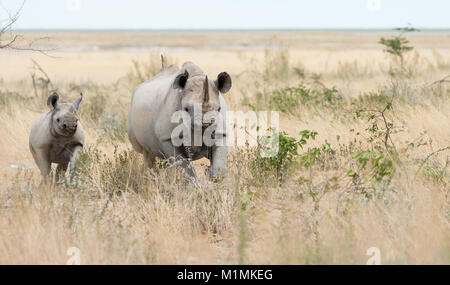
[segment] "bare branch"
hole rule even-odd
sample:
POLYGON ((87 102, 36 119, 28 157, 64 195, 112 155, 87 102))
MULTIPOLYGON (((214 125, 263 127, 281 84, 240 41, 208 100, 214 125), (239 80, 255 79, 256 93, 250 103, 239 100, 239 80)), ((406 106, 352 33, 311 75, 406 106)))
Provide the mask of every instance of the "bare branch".
POLYGON ((431 87, 433 85, 445 83, 450 83, 450 75, 447 75, 447 76, 428 85, 425 87, 431 87))
POLYGON ((7 10, 7 9, 2 6, 4 10, 8 13, 9 21, 5 26, 0 29, 0 36, 4 33, 12 28, 13 24, 17 21, 22 10, 25 4, 25 0, 24 0, 19 8, 14 15, 11 15, 7 10))
POLYGON ((32 73, 31 75, 33 86, 35 93, 36 98, 38 95, 38 91, 37 93, 38 87, 39 87, 41 91, 41 97, 44 98, 48 96, 49 92, 55 92, 57 91, 54 87, 50 78, 43 68, 38 64, 35 60, 31 59, 34 65, 34 68, 38 70, 43 76, 44 77, 36 77, 36 73, 32 73))
POLYGON ((18 35, 14 35, 13 39, 8 42, 8 43, 4 45, 0 45, 0 49, 12 47, 14 42, 16 41, 19 36, 18 35))
POLYGON ((18 20, 21 13, 26 2, 27 1, 23 0, 20 6, 13 15, 0 3, 0 7, 5 11, 8 16, 8 20, 7 20, 5 25, 3 26, 0 25, 0 50, 3 49, 38 52, 47 56, 51 56, 47 53, 55 49, 44 49, 35 47, 35 44, 39 41, 44 40, 49 38, 45 37, 40 38, 27 42, 20 40, 25 38, 21 35, 13 32, 13 26, 18 20), (6 40, 4 39, 7 38, 7 43, 2 44, 2 40, 6 40), (7 35, 9 37, 4 37, 7 35))
POLYGON ((450 150, 450 146, 446 146, 448 147, 444 147, 427 155, 425 159, 424 159, 419 167, 416 172, 414 176, 414 181, 423 166, 428 160, 430 157, 444 151, 449 150, 450 150))

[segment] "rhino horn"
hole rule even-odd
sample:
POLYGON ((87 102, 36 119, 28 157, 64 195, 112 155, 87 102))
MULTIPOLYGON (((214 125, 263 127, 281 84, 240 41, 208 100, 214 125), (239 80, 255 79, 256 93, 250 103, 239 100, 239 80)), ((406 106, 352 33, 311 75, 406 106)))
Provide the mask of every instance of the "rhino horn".
POLYGON ((208 78, 206 75, 204 85, 204 92, 203 103, 205 104, 209 102, 209 89, 208 78))

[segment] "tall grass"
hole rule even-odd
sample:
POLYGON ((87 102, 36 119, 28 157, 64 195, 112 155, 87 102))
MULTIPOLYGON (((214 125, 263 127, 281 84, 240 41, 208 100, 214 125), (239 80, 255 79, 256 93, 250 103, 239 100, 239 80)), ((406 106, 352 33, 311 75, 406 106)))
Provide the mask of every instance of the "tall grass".
MULTIPOLYGON (((19 163, 19 168, 10 168, 8 163, 24 160, 32 161, 27 149, 27 132, 35 115, 46 110, 45 102, 28 97, 30 87, 0 88, 0 105, 2 161, 0 195, 0 264, 64 264, 68 260, 67 249, 74 246, 80 249, 82 264, 205 264, 366 264, 366 249, 374 246, 380 249, 383 264, 450 263, 450 201, 448 189, 450 181, 448 144, 450 137, 444 126, 449 125, 450 102, 446 85, 422 86, 402 77, 391 80, 388 74, 378 89, 351 98, 327 81, 328 73, 322 77, 305 71, 300 74, 291 62, 288 49, 273 54, 268 51, 251 88, 234 91, 237 97, 247 96, 246 102, 239 107, 251 106, 282 111, 281 129, 297 141, 302 139, 297 131, 306 129, 318 131, 315 140, 308 139, 282 167, 269 167, 255 147, 231 148, 227 159, 227 173, 221 182, 212 182, 207 178, 205 163, 195 163, 198 180, 194 183, 186 183, 183 175, 177 168, 165 168, 162 160, 154 169, 146 169, 141 155, 132 150, 126 138, 125 117, 129 102, 130 86, 151 76, 156 68, 152 64, 135 64, 127 80, 123 78, 115 85, 107 86, 86 82, 83 91, 86 95, 79 111, 88 141, 77 162, 76 184, 40 185, 41 179, 36 168, 30 169, 19 163), (393 106, 385 114, 391 129, 391 140, 386 147, 383 139, 387 129, 379 113, 389 102, 393 106), (26 99, 28 109, 22 108, 26 99), (256 99, 259 91, 263 99, 256 99)), ((61 83, 58 87, 67 98, 74 98, 73 83, 61 83)), ((376 70, 369 70, 350 76, 355 80, 367 76, 376 70)), ((244 76, 237 79, 237 86, 245 85, 248 79, 244 76)))

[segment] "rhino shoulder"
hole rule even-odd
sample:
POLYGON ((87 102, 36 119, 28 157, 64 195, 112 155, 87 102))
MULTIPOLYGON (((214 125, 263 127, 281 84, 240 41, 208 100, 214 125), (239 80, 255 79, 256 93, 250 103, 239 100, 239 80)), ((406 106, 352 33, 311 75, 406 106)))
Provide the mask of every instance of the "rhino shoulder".
POLYGON ((50 126, 51 114, 49 113, 46 113, 39 115, 32 125, 30 135, 30 144, 36 145, 37 144, 46 144, 46 140, 48 140, 50 136, 50 129, 49 131, 50 126))

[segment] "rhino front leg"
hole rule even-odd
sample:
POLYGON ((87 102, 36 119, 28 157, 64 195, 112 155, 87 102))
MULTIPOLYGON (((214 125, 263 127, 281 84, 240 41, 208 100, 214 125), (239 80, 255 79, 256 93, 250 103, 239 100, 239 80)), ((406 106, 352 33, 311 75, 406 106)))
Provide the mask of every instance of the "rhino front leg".
POLYGON ((214 146, 212 150, 211 163, 211 165, 209 169, 209 174, 212 180, 213 179, 217 179, 217 176, 222 173, 225 169, 225 164, 227 160, 228 147, 226 146, 214 146))
POLYGON ((225 169, 226 160, 227 154, 227 146, 214 146, 212 150, 211 165, 209 170, 210 172, 210 178, 216 180, 219 174, 221 174, 225 169))
POLYGON ((43 151, 39 151, 35 153, 33 153, 33 157, 35 158, 35 161, 44 179, 44 183, 46 183, 48 175, 50 174, 51 170, 51 163, 50 161, 43 151))
POLYGON ((144 160, 148 168, 152 168, 153 167, 155 162, 155 158, 154 154, 146 150, 143 150, 144 160))
POLYGON ((165 159, 170 159, 168 158, 174 157, 176 162, 180 162, 181 166, 190 177, 194 178, 197 176, 196 175, 193 168, 190 164, 188 160, 183 158, 181 153, 178 148, 174 147, 170 140, 168 140, 161 143, 161 151, 165 159))

